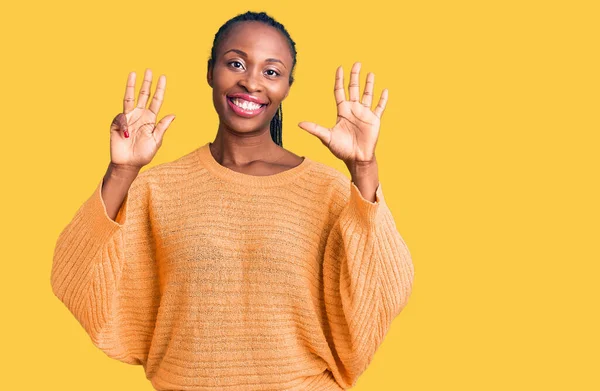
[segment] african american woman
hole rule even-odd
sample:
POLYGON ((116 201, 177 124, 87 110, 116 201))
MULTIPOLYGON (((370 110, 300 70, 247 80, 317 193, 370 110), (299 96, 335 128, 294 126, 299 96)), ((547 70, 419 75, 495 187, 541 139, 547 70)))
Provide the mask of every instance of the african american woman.
POLYGON ((206 73, 219 123, 215 138, 175 160, 142 170, 154 158, 175 115, 168 115, 155 122, 165 94, 166 77, 161 74, 151 100, 152 71, 147 69, 135 103, 135 72, 128 76, 122 112, 115 117, 110 128, 110 162, 106 173, 60 234, 55 247, 51 276, 52 290, 84 328, 95 345, 113 359, 141 366, 156 390, 272 390, 305 391, 350 389, 368 366, 396 316, 404 309, 412 290, 414 270, 410 254, 384 198, 375 153, 381 118, 386 106, 387 89, 373 102, 374 74, 368 73, 362 97, 359 93, 359 62, 351 68, 346 98, 343 68, 335 72, 334 92, 338 118, 332 129, 304 121, 298 126, 319 139, 348 168, 351 178, 331 167, 282 148, 282 103, 290 92, 296 60, 295 43, 282 25, 265 13, 246 12, 227 21, 216 33, 206 73))

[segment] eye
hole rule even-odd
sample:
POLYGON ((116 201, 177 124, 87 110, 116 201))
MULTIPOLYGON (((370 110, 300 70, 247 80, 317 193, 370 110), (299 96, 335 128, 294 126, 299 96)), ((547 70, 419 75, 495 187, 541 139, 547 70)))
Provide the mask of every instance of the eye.
POLYGON ((228 63, 228 65, 232 65, 235 68, 239 69, 243 67, 241 63, 242 62, 236 61, 232 61, 228 63), (240 65, 239 67, 231 64, 236 64, 240 65))
POLYGON ((269 76, 279 76, 280 74, 276 71, 272 69, 270 69, 266 70, 266 71, 268 75, 269 76), (267 72, 273 72, 270 74, 267 72))

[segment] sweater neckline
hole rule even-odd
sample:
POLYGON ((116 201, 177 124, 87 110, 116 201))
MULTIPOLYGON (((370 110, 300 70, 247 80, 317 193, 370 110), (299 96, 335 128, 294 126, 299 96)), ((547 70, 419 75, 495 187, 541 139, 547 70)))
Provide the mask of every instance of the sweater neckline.
POLYGON ((198 148, 196 152, 199 161, 214 174, 226 182, 237 183, 245 186, 266 187, 281 185, 289 182, 305 171, 312 164, 312 160, 303 155, 303 161, 298 165, 276 174, 261 176, 247 174, 236 171, 222 165, 214 158, 209 148, 210 142, 207 143, 198 148))

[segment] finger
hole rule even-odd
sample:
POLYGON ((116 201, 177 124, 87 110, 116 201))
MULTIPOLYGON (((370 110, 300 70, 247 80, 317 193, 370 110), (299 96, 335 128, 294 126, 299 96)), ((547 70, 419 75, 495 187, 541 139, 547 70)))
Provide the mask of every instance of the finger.
POLYGON ((374 74, 370 72, 371 73, 368 73, 363 94, 362 100, 362 104, 367 107, 371 109, 372 102, 374 83, 375 78, 374 74))
POLYGON ((164 134, 170 125, 174 120, 175 119, 175 115, 168 115, 159 121, 157 125, 154 129, 154 133, 155 133, 158 140, 158 144, 161 145, 164 134))
POLYGON ((331 136, 330 134, 330 130, 313 122, 309 122, 303 121, 298 124, 299 127, 305 130, 311 134, 317 137, 327 146, 329 145, 331 136))
POLYGON ((125 94, 123 102, 123 112, 127 114, 134 109, 134 104, 135 100, 134 95, 135 92, 136 74, 135 72, 130 72, 127 81, 125 94))
POLYGON ((336 71, 335 81, 334 88, 334 94, 336 102, 336 106, 342 103, 346 99, 344 87, 343 82, 344 77, 343 73, 343 69, 342 66, 339 66, 336 71))
POLYGON ((352 66, 349 84, 349 95, 350 101, 358 102, 359 98, 359 77, 361 65, 361 62, 357 62, 352 66))
POLYGON ((148 67, 145 71, 144 78, 139 94, 137 108, 145 108, 147 104, 151 89, 152 77, 152 72, 148 67))
POLYGON ((384 89, 382 92, 379 102, 374 111, 378 118, 381 118, 383 114, 388 98, 388 90, 384 89))
POLYGON ((127 119, 125 114, 123 113, 119 113, 119 114, 115 116, 111 124, 111 131, 117 131, 123 135, 128 139, 129 135, 127 124, 127 119))
POLYGON ((151 103, 149 109, 151 111, 157 116, 161 106, 164 98, 164 94, 166 85, 166 75, 161 75, 158 80, 157 86, 151 103))

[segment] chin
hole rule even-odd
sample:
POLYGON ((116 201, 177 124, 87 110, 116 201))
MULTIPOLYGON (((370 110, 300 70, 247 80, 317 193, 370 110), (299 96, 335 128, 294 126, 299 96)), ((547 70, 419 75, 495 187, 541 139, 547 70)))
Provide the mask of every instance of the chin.
POLYGON ((270 126, 270 122, 266 123, 242 118, 232 118, 230 115, 224 118, 222 116, 219 120, 229 128, 237 132, 242 133, 246 133, 257 132, 266 127, 268 129, 270 126))
POLYGON ((270 125, 270 118, 272 118, 269 113, 265 112, 257 118, 246 118, 239 116, 231 111, 228 107, 225 108, 225 113, 220 113, 219 118, 221 122, 231 129, 237 132, 242 133, 257 132, 265 128, 269 129, 270 125), (269 121, 265 122, 264 118, 269 118, 269 121))

